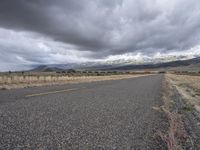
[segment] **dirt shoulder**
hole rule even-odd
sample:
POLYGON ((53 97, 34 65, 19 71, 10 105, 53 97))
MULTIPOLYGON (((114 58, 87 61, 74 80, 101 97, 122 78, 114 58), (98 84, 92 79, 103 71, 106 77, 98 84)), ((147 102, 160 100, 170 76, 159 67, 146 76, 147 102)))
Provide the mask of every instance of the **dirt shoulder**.
MULTIPOLYGON (((38 86, 55 85, 59 85, 71 83, 82 83, 99 81, 112 80, 116 80, 132 78, 143 76, 152 75, 150 74, 145 75, 143 74, 139 74, 135 75, 118 75, 100 76, 79 76, 71 77, 65 76, 57 78, 55 78, 49 77, 48 79, 40 80, 42 77, 39 77, 39 81, 38 78, 33 76, 27 78, 23 77, 23 79, 22 79, 19 77, 15 77, 11 78, 9 82, 4 82, 4 79, 2 79, 2 81, 0 84, 0 89, 4 90, 9 89, 19 88, 32 87, 38 86), (26 79, 27 80, 22 80, 24 79, 26 79)), ((43 77, 45 78, 47 78, 48 77, 43 77)))
POLYGON ((179 140, 177 140, 177 144, 181 145, 181 149, 200 149, 200 108, 200 99, 199 95, 200 85, 200 78, 199 76, 179 75, 171 74, 167 74, 165 77, 165 97, 166 97, 165 101, 167 102, 168 110, 181 120, 178 121, 183 125, 175 123, 175 125, 177 124, 178 128, 182 128, 180 131, 185 134, 182 138, 175 136, 175 138, 179 140))

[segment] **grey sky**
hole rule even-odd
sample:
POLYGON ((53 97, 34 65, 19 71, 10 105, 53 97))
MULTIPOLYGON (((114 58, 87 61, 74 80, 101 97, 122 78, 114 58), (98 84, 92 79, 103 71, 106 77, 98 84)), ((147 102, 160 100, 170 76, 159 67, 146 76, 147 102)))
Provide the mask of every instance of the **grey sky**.
POLYGON ((128 54, 136 54, 140 53, 145 56, 153 57, 154 55, 158 54, 183 53, 187 52, 191 49, 195 49, 194 56, 198 55, 200 40, 200 0, 108 0, 20 0, 0 0, 0 7, 0 68, 5 64, 12 66, 21 65, 53 63, 85 62, 99 60, 107 60, 116 56, 125 56, 128 54))

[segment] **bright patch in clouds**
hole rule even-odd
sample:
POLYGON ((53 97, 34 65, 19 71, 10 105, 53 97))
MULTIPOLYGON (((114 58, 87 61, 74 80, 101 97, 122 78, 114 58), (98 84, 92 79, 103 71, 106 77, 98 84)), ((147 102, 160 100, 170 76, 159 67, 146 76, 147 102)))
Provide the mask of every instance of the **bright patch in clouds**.
POLYGON ((75 47, 68 44, 65 44, 61 42, 57 42, 50 39, 37 34, 24 32, 17 32, 12 30, 4 29, 0 28, 0 45, 1 49, 0 58, 1 56, 0 63, 0 70, 4 71, 13 70, 30 69, 32 65, 49 64, 80 63, 85 62, 90 60, 86 57, 90 56, 91 52, 87 51, 83 51, 79 52, 79 51, 75 49, 75 47))
POLYGON ((150 54, 142 53, 140 52, 128 53, 117 55, 113 55, 106 57, 107 58, 97 60, 97 62, 112 64, 141 64, 156 63, 167 62, 179 60, 183 60, 190 59, 198 57, 200 57, 200 46, 196 46, 188 50, 180 51, 161 52, 158 52, 150 54))

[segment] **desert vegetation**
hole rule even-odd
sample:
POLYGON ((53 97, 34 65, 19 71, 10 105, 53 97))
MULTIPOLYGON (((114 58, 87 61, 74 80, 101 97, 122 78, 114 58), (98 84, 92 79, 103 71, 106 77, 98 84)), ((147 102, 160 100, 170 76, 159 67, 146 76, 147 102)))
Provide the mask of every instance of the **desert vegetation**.
POLYGON ((179 107, 178 109, 177 105, 180 105, 176 98, 173 85, 170 83, 169 78, 168 79, 166 75, 165 78, 165 80, 163 80, 163 97, 164 105, 159 108, 156 109, 163 112, 164 112, 168 120, 168 127, 166 131, 159 131, 159 133, 158 133, 163 141, 166 143, 167 147, 168 150, 175 150, 184 149, 184 144, 183 144, 187 139, 187 132, 185 128, 184 123, 182 116, 179 112, 179 107))
POLYGON ((85 82, 99 81, 106 80, 111 80, 136 77, 143 75, 151 74, 154 72, 137 72, 125 71, 127 72, 121 71, 77 71, 70 69, 72 70, 57 72, 13 72, 1 73, 0 76, 0 87, 1 89, 20 88, 34 86, 38 86, 56 84, 76 83, 85 82))
POLYGON ((170 82, 176 87, 178 91, 186 101, 187 105, 188 103, 188 108, 186 108, 186 110, 190 110, 193 107, 198 111, 200 112, 200 102, 199 104, 200 96, 200 75, 196 75, 192 74, 193 75, 187 74, 168 74, 167 77, 170 82))
POLYGON ((165 79, 163 85, 163 90, 164 90, 163 94, 164 104, 161 110, 164 111, 168 119, 169 124, 167 132, 160 132, 161 139, 166 142, 168 149, 172 150, 181 149, 191 149, 199 147, 198 135, 199 133, 199 124, 200 102, 199 104, 200 96, 200 77, 198 73, 190 72, 172 72, 174 73, 169 73, 165 75, 165 79))
POLYGON ((169 73, 177 75, 183 75, 196 76, 200 76, 200 72, 196 71, 172 71, 169 73))

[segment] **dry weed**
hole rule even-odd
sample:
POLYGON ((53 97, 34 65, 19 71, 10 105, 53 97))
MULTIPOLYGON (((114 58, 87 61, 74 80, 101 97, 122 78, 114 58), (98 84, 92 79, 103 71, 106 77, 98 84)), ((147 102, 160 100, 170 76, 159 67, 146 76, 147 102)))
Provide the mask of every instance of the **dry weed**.
POLYGON ((162 109, 165 113, 168 119, 169 126, 167 132, 159 132, 159 134, 162 140, 166 143, 168 150, 177 150, 181 149, 180 141, 184 140, 187 136, 187 133, 184 127, 184 123, 183 123, 181 115, 179 114, 175 111, 171 109, 171 107, 173 104, 171 98, 172 94, 173 96, 172 87, 169 82, 167 78, 165 78, 165 80, 163 84, 164 90, 163 98, 164 100, 164 106, 162 106, 162 109))

